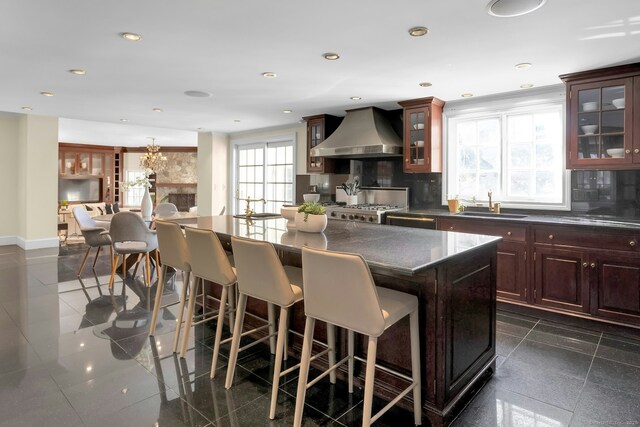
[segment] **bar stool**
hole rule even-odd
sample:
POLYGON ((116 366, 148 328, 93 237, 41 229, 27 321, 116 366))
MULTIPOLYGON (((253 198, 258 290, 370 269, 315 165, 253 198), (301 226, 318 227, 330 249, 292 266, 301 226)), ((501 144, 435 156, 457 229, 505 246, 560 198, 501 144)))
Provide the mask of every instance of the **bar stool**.
MULTIPOLYGON (((219 308, 216 317, 217 321, 212 360, 210 378, 214 378, 218 359, 220 345, 230 341, 232 339, 221 340, 223 323, 228 303, 229 329, 233 329, 234 322, 236 273, 233 267, 230 257, 224 249, 214 231, 187 227, 185 231, 186 239, 191 255, 191 264, 194 280, 192 295, 198 295, 198 286, 203 287, 204 279, 222 286, 219 308)), ((195 303, 195 297, 189 301, 187 313, 187 330, 190 329, 195 303)), ((186 352, 188 335, 184 336, 181 358, 186 352)))
POLYGON ((302 284, 302 272, 300 268, 288 266, 283 266, 272 243, 257 241, 244 238, 232 237, 232 245, 237 272, 239 299, 236 320, 233 335, 225 386, 228 390, 232 386, 238 354, 238 352, 246 349, 251 346, 274 336, 275 316, 275 306, 280 307, 280 314, 275 355, 275 361, 269 418, 274 419, 277 400, 277 396, 280 377, 298 368, 299 364, 281 372, 282 363, 286 337, 288 330, 288 320, 289 308, 294 304, 303 299, 302 284), (268 303, 269 323, 269 335, 240 349, 239 347, 247 300, 248 296, 268 303))
MULTIPOLYGON (((149 335, 151 336, 155 335, 156 325, 157 320, 160 309, 174 305, 179 303, 179 310, 173 344, 173 353, 177 351, 180 333, 183 322, 183 316, 184 308, 187 297, 187 291, 190 286, 191 267, 190 252, 184 235, 179 225, 175 223, 160 221, 156 221, 156 229, 158 244, 158 249, 162 258, 162 267, 157 284, 156 296, 149 335), (168 266, 182 272, 183 276, 183 286, 179 301, 178 303, 172 303, 161 305, 161 302, 164 291, 166 274, 168 266)), ((188 340, 188 332, 190 325, 187 325, 185 329, 184 341, 188 340)))
POLYGON ((348 361, 349 393, 353 391, 354 332, 368 336, 363 415, 362 426, 369 426, 413 389, 414 419, 416 425, 420 425, 422 417, 421 405, 420 354, 418 319, 418 298, 412 295, 380 287, 376 287, 367 264, 360 255, 322 250, 312 249, 306 247, 302 248, 303 282, 305 297, 304 304, 306 319, 294 418, 294 427, 301 427, 306 390, 327 372, 307 384, 315 320, 320 320, 348 330, 348 355, 328 369, 333 370, 348 361), (411 381, 410 385, 373 417, 371 415, 374 385, 377 339, 388 328, 409 314, 410 324, 412 377, 410 378, 396 372, 391 372, 411 381))

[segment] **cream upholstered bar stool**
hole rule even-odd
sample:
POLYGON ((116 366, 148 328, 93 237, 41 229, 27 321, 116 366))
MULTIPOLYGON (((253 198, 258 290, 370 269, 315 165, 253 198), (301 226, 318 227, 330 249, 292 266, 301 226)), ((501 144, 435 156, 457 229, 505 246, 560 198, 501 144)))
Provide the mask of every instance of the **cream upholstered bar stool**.
POLYGON ((232 245, 235 261, 239 299, 225 385, 228 390, 232 385, 239 351, 246 349, 274 335, 275 318, 275 306, 280 307, 280 314, 275 355, 275 360, 269 418, 274 419, 280 377, 298 368, 299 364, 281 372, 286 336, 288 332, 288 320, 289 308, 303 299, 302 282, 302 270, 296 267, 288 266, 283 266, 272 244, 268 242, 264 242, 238 237, 232 237, 232 245), (269 335, 240 349, 239 347, 248 296, 267 302, 269 317, 269 335))
MULTIPOLYGON (((113 263, 109 285, 109 289, 112 289, 118 262, 122 255, 122 266, 123 282, 126 277, 126 264, 125 260, 126 256, 144 254, 145 258, 145 284, 149 288, 151 271, 150 266, 150 253, 157 249, 158 245, 156 231, 149 229, 147 225, 141 217, 135 213, 122 211, 114 215, 111 221, 109 232, 111 238, 113 250, 116 255, 116 258, 113 263)), ((159 265, 158 257, 156 252, 156 266, 159 265)))
MULTIPOLYGON (((174 332, 173 353, 177 351, 180 333, 183 323, 183 319, 184 307, 186 303, 188 289, 190 286, 190 279, 192 270, 190 252, 184 235, 179 225, 175 223, 160 221, 156 221, 156 229, 158 244, 158 248, 162 261, 162 267, 158 282, 152 318, 152 322, 149 333, 150 336, 155 335, 156 325, 157 319, 160 309, 174 305, 179 303, 179 308, 175 333, 174 332), (169 266, 182 272, 183 278, 183 286, 180 297, 179 302, 167 304, 163 306, 161 302, 164 291, 166 274, 169 266)), ((186 326, 183 341, 188 340, 188 334, 189 326, 186 326)))
MULTIPOLYGON (((191 264, 194 280, 192 291, 192 295, 198 295, 199 288, 204 288, 204 279, 222 286, 217 315, 213 316, 217 321, 212 360, 210 378, 214 378, 219 354, 220 345, 228 342, 232 339, 221 340, 225 312, 229 317, 229 329, 233 331, 235 306, 235 285, 237 280, 230 256, 224 249, 215 232, 191 227, 187 227, 185 231, 186 239, 191 255, 191 264)), ((190 299, 187 314, 188 330, 191 326, 190 321, 193 317, 193 312, 195 304, 195 299, 190 299)), ((183 358, 186 351, 186 339, 189 337, 185 335, 181 354, 183 358)))
POLYGON ((348 330, 348 355, 328 369, 334 369, 348 361, 349 393, 353 392, 354 332, 368 336, 364 397, 363 417, 362 426, 369 426, 409 392, 413 390, 414 420, 416 425, 420 425, 422 417, 421 405, 420 354, 418 319, 418 300, 416 296, 380 287, 376 287, 367 264, 360 255, 314 249, 304 247, 302 251, 304 302, 306 319, 294 418, 294 427, 301 427, 306 390, 327 372, 307 384, 313 339, 314 325, 316 319, 348 330), (411 378, 396 372, 391 372, 410 381, 411 385, 404 390, 394 399, 375 415, 371 416, 373 396, 377 341, 387 328, 408 315, 410 320, 410 338, 412 374, 411 378))

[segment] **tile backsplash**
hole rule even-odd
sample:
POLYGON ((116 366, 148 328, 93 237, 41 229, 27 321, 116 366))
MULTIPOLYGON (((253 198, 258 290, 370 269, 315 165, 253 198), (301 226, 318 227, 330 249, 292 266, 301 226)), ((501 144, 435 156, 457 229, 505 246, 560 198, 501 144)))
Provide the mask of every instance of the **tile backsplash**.
POLYGON ((640 219, 640 170, 621 170, 617 171, 571 171, 571 206, 572 212, 577 214, 602 215, 640 219))

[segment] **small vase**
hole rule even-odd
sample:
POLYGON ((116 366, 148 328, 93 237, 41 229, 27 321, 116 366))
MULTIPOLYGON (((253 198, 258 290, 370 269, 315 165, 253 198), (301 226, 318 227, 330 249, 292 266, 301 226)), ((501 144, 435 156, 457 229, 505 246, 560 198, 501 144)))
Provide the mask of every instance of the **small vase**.
POLYGON ((448 199, 448 205, 450 214, 451 213, 457 213, 459 212, 460 204, 459 200, 457 199, 448 199))
POLYGON ((346 204, 349 206, 358 204, 358 196, 356 195, 347 195, 346 198, 346 204))
POLYGON ((307 214, 307 220, 305 221, 305 212, 297 212, 295 219, 295 224, 296 230, 306 232, 318 233, 324 231, 327 225, 327 218, 326 214, 320 215, 307 214))
POLYGON ((143 220, 150 221, 153 209, 152 201, 149 192, 149 188, 145 186, 145 192, 142 198, 141 207, 141 215, 143 220))

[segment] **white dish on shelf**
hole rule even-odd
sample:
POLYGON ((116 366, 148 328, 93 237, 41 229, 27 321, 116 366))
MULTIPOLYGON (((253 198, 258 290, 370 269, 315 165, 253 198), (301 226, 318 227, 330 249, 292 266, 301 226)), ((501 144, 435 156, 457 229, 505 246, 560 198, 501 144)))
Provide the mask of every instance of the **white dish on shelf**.
POLYGON ((414 129, 419 130, 424 129, 424 124, 422 123, 417 123, 419 124, 414 124, 413 127, 414 129))
POLYGON ((422 140, 418 141, 416 141, 414 142, 414 146, 420 147, 424 147, 424 141, 422 140))
POLYGON ((586 135, 594 135, 598 128, 598 125, 582 125, 581 128, 585 136, 586 135))
POLYGON ((607 149, 606 151, 609 156, 613 158, 623 158, 625 154, 625 152, 624 148, 615 148, 613 149, 607 149))
POLYGON ((305 193, 307 194, 303 194, 303 198, 304 202, 319 202, 320 198, 320 194, 316 193, 305 193))
POLYGON ((617 109, 621 109, 625 107, 625 99, 623 98, 612 99, 612 103, 617 109))
POLYGON ((598 107, 598 102, 586 102, 582 104, 583 110, 584 112, 588 112, 597 111, 598 107))

